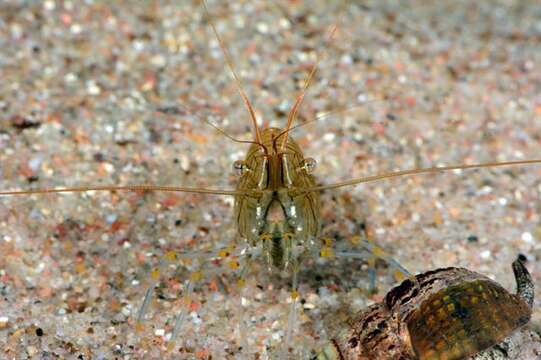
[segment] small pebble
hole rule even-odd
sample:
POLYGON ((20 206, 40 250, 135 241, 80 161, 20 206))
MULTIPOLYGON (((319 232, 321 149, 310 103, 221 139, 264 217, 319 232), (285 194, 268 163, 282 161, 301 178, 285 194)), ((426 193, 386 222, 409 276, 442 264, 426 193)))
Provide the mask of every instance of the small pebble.
POLYGON ((6 316, 0 316, 0 329, 3 329, 7 327, 9 320, 10 319, 6 316))
POLYGON ((38 350, 35 346, 28 346, 26 349, 26 351, 29 356, 33 356, 37 354, 38 350))
POLYGON ((491 251, 489 250, 485 250, 481 252, 480 257, 485 260, 490 258, 491 256, 491 251))
POLYGON ((527 243, 531 243, 530 244, 534 242, 534 239, 531 233, 529 232, 523 232, 521 236, 522 241, 523 241, 527 243))

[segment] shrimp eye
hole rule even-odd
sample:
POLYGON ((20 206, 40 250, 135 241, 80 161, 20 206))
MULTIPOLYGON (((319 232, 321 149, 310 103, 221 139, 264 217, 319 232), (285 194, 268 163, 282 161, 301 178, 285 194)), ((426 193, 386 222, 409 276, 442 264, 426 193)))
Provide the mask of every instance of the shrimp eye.
POLYGON ((250 171, 249 167, 248 166, 244 160, 238 160, 233 163, 233 171, 234 171, 236 175, 240 176, 243 175, 249 171, 250 171))
POLYGON ((303 161, 303 163, 302 168, 309 174, 313 173, 315 170, 317 163, 315 159, 313 158, 305 158, 303 161))

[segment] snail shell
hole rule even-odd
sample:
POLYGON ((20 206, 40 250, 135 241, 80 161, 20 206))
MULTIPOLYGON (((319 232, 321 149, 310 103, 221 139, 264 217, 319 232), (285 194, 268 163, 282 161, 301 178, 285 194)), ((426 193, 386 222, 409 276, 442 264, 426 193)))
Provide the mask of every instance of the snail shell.
POLYGON ((530 320, 534 295, 532 278, 520 259, 512 263, 517 286, 517 294, 512 294, 497 283, 482 275, 463 268, 446 268, 430 271, 416 275, 417 283, 408 279, 388 292, 382 302, 373 305, 357 314, 317 357, 318 360, 352 359, 361 360, 379 359, 402 360, 414 359, 425 360, 458 360, 474 355, 500 342, 530 320))

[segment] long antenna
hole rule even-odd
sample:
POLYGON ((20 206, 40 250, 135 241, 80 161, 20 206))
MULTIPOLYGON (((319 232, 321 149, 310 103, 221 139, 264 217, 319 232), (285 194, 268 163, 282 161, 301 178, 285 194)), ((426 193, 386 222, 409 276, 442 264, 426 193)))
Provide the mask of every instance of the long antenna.
POLYGON ((234 142, 239 143, 252 144, 256 144, 262 148, 264 153, 266 154, 268 153, 266 147, 261 143, 256 141, 250 140, 241 140, 236 138, 212 122, 196 114, 192 111, 188 111, 184 109, 181 112, 180 109, 176 107, 169 107, 165 108, 159 108, 155 110, 159 112, 168 115, 172 114, 173 115, 178 115, 180 114, 192 116, 203 122, 207 125, 213 128, 221 134, 234 142))
POLYGON ((535 159, 531 160, 520 160, 500 162, 493 162, 467 165, 465 164, 445 166, 425 168, 420 168, 393 172, 370 176, 357 178, 337 183, 312 187, 306 189, 301 192, 313 192, 339 188, 341 187, 358 185, 358 184, 371 182, 400 177, 442 172, 445 171, 456 170, 473 169, 497 167, 512 166, 522 165, 541 164, 541 159, 535 159))
POLYGON ((365 101, 361 104, 357 105, 348 106, 331 110, 325 111, 311 120, 292 126, 288 130, 284 130, 276 136, 275 141, 277 142, 279 138, 287 133, 289 133, 296 129, 300 128, 313 123, 330 118, 330 117, 346 113, 360 108, 364 108, 367 104, 379 102, 385 102, 391 100, 388 98, 374 98, 365 101))
POLYGON ((199 188, 153 185, 142 184, 140 185, 110 186, 106 185, 72 187, 47 188, 23 190, 14 190, 0 191, 0 196, 29 195, 34 194, 67 193, 97 191, 114 191, 151 192, 179 192, 204 194, 225 195, 233 196, 240 195, 250 196, 249 192, 242 191, 199 188))
MULTIPOLYGON (((288 132, 292 125, 297 114, 299 108, 306 94, 308 88, 316 72, 321 59, 318 55, 316 61, 312 67, 305 81, 303 88, 297 97, 295 102, 290 111, 288 115, 288 119, 286 129, 285 128, 284 140, 281 145, 282 152, 287 142, 288 132)), ((337 30, 337 26, 333 25, 329 34, 329 41, 332 39, 337 30)))
POLYGON ((266 147, 261 143, 256 141, 242 140, 237 139, 230 135, 225 131, 213 123, 209 121, 205 120, 206 123, 220 133, 226 137, 234 142, 239 143, 254 144, 259 145, 262 149, 265 155, 268 155, 268 151, 266 147))
POLYGON ((225 61, 231 72, 233 76, 238 90, 249 112, 254 129, 255 133, 256 142, 261 144, 261 138, 260 131, 257 125, 256 117, 255 112, 246 94, 243 89, 242 83, 233 66, 233 64, 226 47, 217 30, 213 21, 211 17, 205 0, 201 0, 202 5, 207 16, 209 22, 221 49, 223 53, 225 61))

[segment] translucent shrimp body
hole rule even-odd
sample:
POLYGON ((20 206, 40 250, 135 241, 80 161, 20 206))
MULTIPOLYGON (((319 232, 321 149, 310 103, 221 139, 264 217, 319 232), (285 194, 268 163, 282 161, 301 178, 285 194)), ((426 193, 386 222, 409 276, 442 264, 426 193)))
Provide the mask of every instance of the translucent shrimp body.
POLYGON ((269 128, 262 131, 262 145, 254 144, 250 147, 243 165, 237 189, 242 192, 252 191, 256 196, 236 195, 235 200, 235 214, 239 232, 252 246, 262 246, 262 252, 270 269, 285 270, 296 270, 301 254, 312 247, 319 233, 320 226, 319 207, 319 192, 302 192, 298 190, 314 186, 316 181, 311 174, 310 159, 305 159, 299 146, 291 137, 278 139, 285 142, 283 148, 276 145, 276 139, 282 130, 275 128, 269 128))

